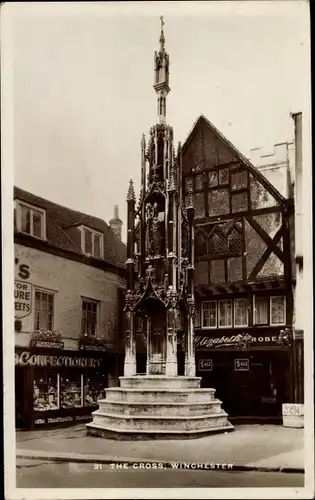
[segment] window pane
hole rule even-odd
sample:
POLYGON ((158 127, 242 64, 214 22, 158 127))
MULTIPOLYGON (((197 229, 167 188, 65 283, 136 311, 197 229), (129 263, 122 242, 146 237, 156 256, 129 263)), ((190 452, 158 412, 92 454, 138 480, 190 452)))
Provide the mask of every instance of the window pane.
POLYGON ((83 301, 82 304, 82 334, 94 335, 96 334, 97 316, 97 304, 96 302, 88 301, 83 301))
POLYGON ((99 258, 101 255, 101 239, 99 235, 94 234, 94 243, 93 254, 94 256, 99 258))
POLYGON ((21 228, 22 232, 24 232, 28 234, 31 234, 31 223, 30 225, 31 215, 29 207, 21 206, 21 228))
POLYGON ((255 297, 254 320, 256 325, 263 324, 267 324, 268 322, 268 298, 264 297, 255 297))
POLYGON ((33 407, 34 411, 43 411, 54 410, 59 408, 59 400, 57 378, 57 374, 52 374, 44 375, 38 371, 36 371, 33 384, 33 407))
POLYGON ((37 291, 35 291, 35 330, 42 330, 46 329, 52 332, 53 326, 53 294, 37 291))
POLYGON ((216 327, 217 323, 217 305, 216 301, 212 301, 210 302, 204 303, 202 304, 203 310, 203 327, 216 327))
POLYGON ((228 300, 224 301, 219 301, 219 326, 223 327, 224 326, 232 326, 232 302, 231 300, 228 300))
POLYGON ((210 188, 218 185, 218 178, 217 171, 215 170, 209 172, 209 180, 208 180, 210 188))
POLYGON ((104 385, 105 386, 104 380, 100 380, 99 377, 94 376, 94 378, 88 378, 84 377, 84 406, 97 406, 98 400, 106 398, 105 397, 104 385))
POLYGON ((92 256, 92 232, 87 230, 85 230, 85 253, 91 254, 92 256))
POLYGON ((248 313, 247 304, 247 300, 245 299, 235 299, 234 304, 234 325, 237 326, 247 326, 248 322, 248 316, 247 311, 248 313))
POLYGON ((42 237, 42 213, 35 210, 32 210, 32 224, 33 232, 32 230, 33 236, 40 238, 42 237))
POLYGON ((228 177, 229 173, 229 172, 227 168, 223 169, 220 169, 219 172, 219 184, 224 184, 228 183, 229 179, 228 177))
POLYGON ((285 299, 282 295, 278 297, 272 297, 271 300, 271 323, 274 324, 284 324, 285 322, 285 299))
POLYGON ((64 377, 60 377, 60 400, 62 408, 67 408, 78 407, 82 406, 82 402, 81 379, 81 374, 74 375, 76 374, 71 374, 70 378, 64 377))

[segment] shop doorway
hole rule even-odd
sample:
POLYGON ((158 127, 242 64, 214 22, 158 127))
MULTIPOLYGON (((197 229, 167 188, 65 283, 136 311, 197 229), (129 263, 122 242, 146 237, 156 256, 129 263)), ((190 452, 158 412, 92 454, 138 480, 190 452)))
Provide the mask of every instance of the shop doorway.
POLYGON ((26 403, 25 399, 26 395, 25 386, 25 370, 19 367, 16 367, 15 372, 15 425, 17 429, 23 429, 27 427, 26 408, 26 403))

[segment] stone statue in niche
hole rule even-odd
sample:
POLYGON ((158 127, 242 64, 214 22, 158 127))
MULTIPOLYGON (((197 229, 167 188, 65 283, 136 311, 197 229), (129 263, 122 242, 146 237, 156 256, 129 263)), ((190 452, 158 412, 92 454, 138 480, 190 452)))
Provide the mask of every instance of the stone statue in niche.
POLYGON ((158 166, 163 166, 164 162, 164 135, 163 137, 164 130, 159 130, 158 136, 157 147, 157 162, 158 166))
POLYGON ((162 57, 159 55, 157 55, 156 60, 156 83, 159 83, 161 79, 162 60, 162 57))
POLYGON ((158 204, 156 201, 153 206, 153 217, 152 221, 153 239, 153 244, 154 256, 158 256, 163 254, 164 232, 164 227, 163 220, 160 220, 160 214, 158 204))
POLYGON ((152 203, 148 203, 146 208, 146 212, 147 232, 147 252, 148 256, 153 256, 154 254, 154 248, 153 227, 153 208, 151 204, 152 203))

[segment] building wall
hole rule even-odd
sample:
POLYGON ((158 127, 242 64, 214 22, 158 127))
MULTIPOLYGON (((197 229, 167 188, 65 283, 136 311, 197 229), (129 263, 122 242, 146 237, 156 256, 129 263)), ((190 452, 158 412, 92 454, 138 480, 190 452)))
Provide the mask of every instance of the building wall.
POLYGON ((238 159, 232 150, 231 151, 213 131, 205 124, 203 120, 200 119, 194 131, 194 135, 193 140, 188 143, 183 150, 183 171, 184 175, 192 170, 195 171, 215 165, 227 163, 238 159))
POLYGON ((120 288, 125 288, 124 279, 110 272, 99 269, 15 243, 15 279, 32 284, 32 305, 30 314, 22 319, 22 330, 16 333, 16 346, 29 346, 31 334, 34 330, 34 312, 35 288, 39 287, 55 292, 54 311, 54 322, 53 329, 61 331, 64 349, 78 349, 78 341, 81 330, 82 307, 81 298, 83 297, 99 301, 97 336, 107 338, 112 342, 117 338, 119 325, 119 302, 118 297, 120 288), (26 275, 29 270, 29 277, 26 275))
POLYGON ((288 198, 290 194, 289 189, 290 184, 294 181, 294 142, 285 142, 283 143, 275 144, 271 150, 260 148, 254 148, 250 150, 250 160, 255 167, 265 176, 284 197, 288 198))

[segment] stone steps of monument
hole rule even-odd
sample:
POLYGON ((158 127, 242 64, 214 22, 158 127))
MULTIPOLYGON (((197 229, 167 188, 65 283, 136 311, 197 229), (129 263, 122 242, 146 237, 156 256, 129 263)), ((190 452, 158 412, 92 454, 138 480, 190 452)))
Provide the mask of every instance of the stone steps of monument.
POLYGON ((189 439, 193 439, 214 433, 234 431, 234 426, 228 422, 224 425, 207 427, 201 429, 193 430, 181 430, 174 429, 170 430, 162 429, 157 430, 143 429, 138 430, 136 429, 125 429, 117 427, 108 427, 99 423, 97 424, 93 422, 86 425, 88 435, 97 436, 109 439, 122 440, 150 440, 189 439))
POLYGON ((148 403, 160 401, 166 403, 186 402, 187 403, 206 403, 215 399, 215 389, 210 388, 200 389, 202 388, 194 389, 149 389, 112 387, 105 389, 106 395, 106 399, 109 401, 114 401, 139 402, 148 403))
POLYGON ((119 377, 120 385, 121 388, 157 388, 161 389, 165 388, 172 389, 184 389, 189 388, 193 389, 200 388, 201 377, 189 377, 183 376, 169 377, 161 375, 144 375, 140 376, 139 376, 124 377, 126 376, 119 377))
POLYGON ((175 430, 180 431, 195 431, 207 428, 215 427, 219 428, 223 426, 228 426, 227 415, 225 411, 221 409, 219 414, 210 414, 199 416, 162 416, 149 415, 145 416, 113 414, 104 413, 99 410, 97 410, 92 413, 93 419, 93 423, 95 427, 101 426, 108 429, 135 430, 142 431, 150 430, 155 431, 166 430, 171 431, 175 430))
POLYGON ((201 402, 194 403, 170 402, 164 403, 158 402, 147 403, 139 402, 111 401, 105 400, 98 400, 99 406, 99 411, 103 413, 110 414, 135 415, 144 416, 150 415, 159 416, 180 416, 201 415, 217 413, 216 414, 220 413, 222 401, 216 399, 207 403, 201 402))

